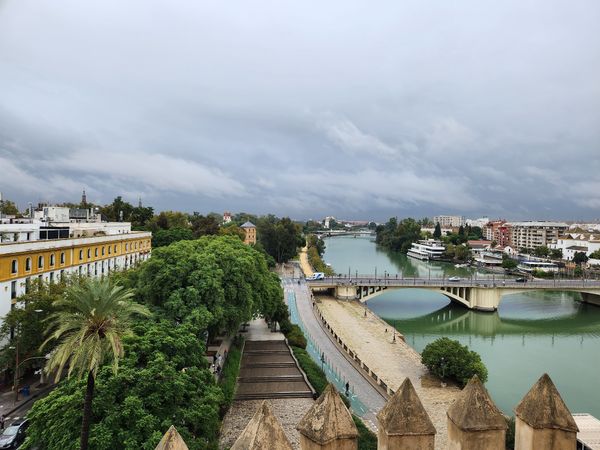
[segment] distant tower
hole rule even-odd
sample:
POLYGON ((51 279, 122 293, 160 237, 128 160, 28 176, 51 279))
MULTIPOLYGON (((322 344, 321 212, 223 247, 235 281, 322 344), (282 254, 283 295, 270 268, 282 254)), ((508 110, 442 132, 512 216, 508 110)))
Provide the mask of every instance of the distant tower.
POLYGON ((86 206, 87 204, 87 198, 86 193, 84 188, 83 190, 82 196, 81 198, 81 202, 82 206, 86 206))
POLYGON ((141 208, 142 208, 142 201, 141 197, 139 197, 138 202, 138 207, 141 208))

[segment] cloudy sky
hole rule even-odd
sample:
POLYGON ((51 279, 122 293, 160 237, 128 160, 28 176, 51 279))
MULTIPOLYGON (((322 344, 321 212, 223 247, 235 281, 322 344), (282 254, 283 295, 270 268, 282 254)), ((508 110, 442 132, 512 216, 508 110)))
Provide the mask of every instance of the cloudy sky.
POLYGON ((447 213, 520 219, 600 219, 600 3, 596 0, 417 1, 340 1, 40 0, 0 0, 0 191, 23 207, 30 201, 76 201, 85 187, 90 200, 107 203, 118 194, 135 203, 139 197, 159 210, 272 212, 297 218, 335 216, 354 219, 447 213))

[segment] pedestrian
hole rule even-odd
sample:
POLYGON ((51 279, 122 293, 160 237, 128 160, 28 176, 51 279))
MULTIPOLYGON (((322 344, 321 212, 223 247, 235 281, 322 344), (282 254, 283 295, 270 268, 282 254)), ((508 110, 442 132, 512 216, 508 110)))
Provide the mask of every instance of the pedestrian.
POLYGON ((3 413, 1 416, 0 414, 0 429, 4 430, 5 426, 5 417, 3 413))
POLYGON ((217 358, 217 353, 213 354, 213 364, 216 364, 217 358))
POLYGON ((349 396, 349 391, 350 387, 349 382, 346 382, 345 389, 346 389, 345 394, 347 396, 349 396))

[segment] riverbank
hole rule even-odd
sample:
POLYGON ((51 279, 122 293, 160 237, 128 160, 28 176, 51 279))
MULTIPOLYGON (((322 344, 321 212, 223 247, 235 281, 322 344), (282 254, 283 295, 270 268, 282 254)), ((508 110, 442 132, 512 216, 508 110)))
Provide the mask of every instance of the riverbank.
POLYGON ((432 377, 422 363, 420 354, 402 340, 397 338, 393 344, 393 328, 367 309, 367 317, 363 316, 366 308, 357 302, 338 301, 330 297, 317 297, 319 311, 341 339, 388 387, 395 391, 406 377, 410 378, 437 431, 436 440, 436 449, 445 449, 447 445, 447 421, 446 412, 460 391, 458 387, 451 386, 441 387, 439 380, 432 377))
POLYGON ((314 272, 308 260, 307 247, 303 247, 300 251, 299 254, 299 258, 300 266, 305 277, 307 277, 312 276, 314 272))

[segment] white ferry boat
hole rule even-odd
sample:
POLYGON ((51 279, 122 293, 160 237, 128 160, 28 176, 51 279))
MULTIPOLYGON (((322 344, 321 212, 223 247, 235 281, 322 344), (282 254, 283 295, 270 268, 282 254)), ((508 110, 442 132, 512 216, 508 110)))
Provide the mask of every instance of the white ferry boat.
POLYGON ((546 272, 558 272, 559 268, 556 264, 551 262, 529 261, 523 261, 517 265, 517 269, 521 271, 526 273, 530 273, 536 270, 546 272))
POLYGON ((421 240, 412 244, 412 247, 408 250, 407 255, 414 258, 421 260, 431 260, 440 259, 445 251, 445 247, 441 242, 436 240, 431 239, 429 240, 421 240))

